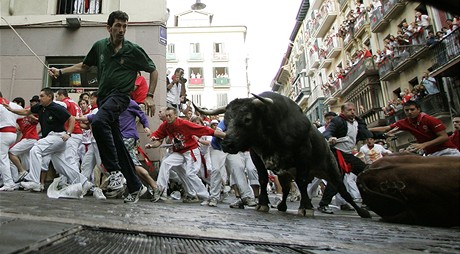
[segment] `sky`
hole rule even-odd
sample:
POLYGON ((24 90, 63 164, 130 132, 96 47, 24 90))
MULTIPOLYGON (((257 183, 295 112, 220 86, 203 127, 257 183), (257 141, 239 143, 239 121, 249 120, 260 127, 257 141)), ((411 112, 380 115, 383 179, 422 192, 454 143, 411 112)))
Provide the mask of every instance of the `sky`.
MULTIPOLYGON (((278 0, 200 0, 207 6, 202 11, 214 14, 212 25, 220 26, 227 25, 245 25, 247 28, 247 34, 246 45, 249 58, 248 67, 248 77, 251 85, 250 92, 254 93, 258 93, 271 90, 270 85, 278 71, 289 44, 289 38, 296 22, 296 16, 302 0, 288 0, 284 1, 278 0)), ((167 5, 170 10, 170 17, 168 23, 173 20, 174 15, 191 9, 191 5, 195 3, 195 0, 167 0, 167 5)))

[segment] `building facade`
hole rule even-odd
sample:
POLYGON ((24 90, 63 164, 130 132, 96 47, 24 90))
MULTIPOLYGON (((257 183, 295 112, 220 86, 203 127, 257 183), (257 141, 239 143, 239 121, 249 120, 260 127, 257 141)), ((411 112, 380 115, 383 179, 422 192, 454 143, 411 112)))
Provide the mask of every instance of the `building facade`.
POLYGON ((212 108, 224 106, 234 99, 248 96, 249 90, 249 86, 247 74, 247 53, 245 47, 246 34, 247 30, 245 26, 212 26, 212 14, 201 11, 193 11, 191 10, 174 16, 174 25, 168 27, 167 64, 168 74, 173 75, 175 69, 179 67, 184 69, 185 77, 188 81, 186 84, 187 92, 187 98, 196 104, 208 108, 212 108))
MULTIPOLYGON (((57 90, 62 88, 67 89, 71 97, 75 99, 83 92, 90 92, 97 89, 96 68, 87 73, 79 73, 71 75, 65 75, 61 78, 55 79, 50 78, 47 73, 47 67, 65 67, 82 61, 95 41, 109 36, 106 27, 108 16, 113 10, 122 10, 128 13, 130 22, 126 38, 131 41, 142 46, 155 63, 159 73, 166 73, 166 22, 168 17, 165 0, 138 0, 134 5, 132 1, 124 0, 47 0, 19 1, 1 0, 1 17, 5 18, 16 30, 35 53, 37 57, 29 50, 2 18, 0 22, 0 64, 1 68, 0 79, 0 89, 6 98, 22 97, 27 101, 34 95, 38 94, 43 87, 50 87, 57 90)), ((165 105, 166 87, 159 85, 156 90, 155 103, 160 106, 165 105)), ((150 119, 152 127, 158 126, 159 121, 156 117, 150 119)), ((160 74, 158 84, 165 84, 165 77, 160 74)), ((147 80, 150 75, 143 73, 147 80)))
MULTIPOLYGON (((300 28, 295 27, 291 36, 292 47, 290 47, 272 84, 272 89, 290 97, 297 102, 311 121, 324 122, 323 114, 328 111, 339 112, 342 104, 348 101, 355 102, 358 113, 370 127, 390 124, 405 116, 398 102, 403 100, 405 96, 404 91, 414 91, 423 111, 439 118, 447 125, 448 131, 452 130, 451 117, 459 113, 460 85, 458 70, 460 66, 459 30, 448 23, 448 19, 455 19, 451 14, 423 4, 401 0, 315 0, 303 2, 299 9, 298 20, 301 14, 306 13, 300 28), (432 77, 440 93, 425 95, 419 92, 420 84, 426 81, 424 76, 432 77), (446 32, 439 36, 434 44, 427 41, 428 31, 442 31, 443 27, 446 32)), ((403 148, 415 140, 409 133, 397 133, 397 139, 392 142, 394 149, 403 148)))

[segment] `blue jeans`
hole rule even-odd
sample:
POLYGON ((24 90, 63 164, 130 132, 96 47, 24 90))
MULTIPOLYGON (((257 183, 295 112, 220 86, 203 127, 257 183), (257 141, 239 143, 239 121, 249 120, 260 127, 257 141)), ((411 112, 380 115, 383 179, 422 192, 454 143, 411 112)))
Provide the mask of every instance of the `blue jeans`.
POLYGON ((126 179, 129 192, 131 193, 140 189, 142 184, 135 173, 135 167, 131 158, 124 144, 119 125, 119 117, 121 113, 127 109, 130 102, 130 97, 124 93, 115 92, 104 98, 98 98, 98 111, 91 123, 93 135, 97 143, 102 162, 107 171, 121 171, 126 179))

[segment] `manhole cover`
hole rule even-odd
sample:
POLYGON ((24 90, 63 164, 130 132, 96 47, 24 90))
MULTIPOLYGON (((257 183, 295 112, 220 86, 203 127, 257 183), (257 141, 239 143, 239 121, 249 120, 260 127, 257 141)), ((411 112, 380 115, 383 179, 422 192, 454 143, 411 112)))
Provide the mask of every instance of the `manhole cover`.
POLYGON ((281 253, 285 254, 294 253, 311 253, 312 248, 306 246, 284 245, 265 243, 258 243, 233 240, 225 240, 198 238, 194 238, 178 236, 152 235, 141 233, 84 228, 81 230, 61 237, 54 241, 32 249, 26 250, 25 253, 63 253, 67 254, 76 253, 94 253, 103 254, 128 253, 132 254, 137 253, 169 253, 173 254, 178 253, 227 253, 231 254, 246 253, 281 253))

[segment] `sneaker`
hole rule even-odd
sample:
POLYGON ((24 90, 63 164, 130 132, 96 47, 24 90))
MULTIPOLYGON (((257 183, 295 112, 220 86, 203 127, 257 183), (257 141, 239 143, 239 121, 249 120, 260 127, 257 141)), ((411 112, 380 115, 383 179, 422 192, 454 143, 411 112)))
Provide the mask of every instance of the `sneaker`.
POLYGON ((146 188, 143 184, 139 190, 132 193, 129 193, 127 197, 124 199, 124 203, 130 203, 134 204, 138 202, 139 198, 147 192, 147 186, 146 188))
POLYGON ((156 189, 153 189, 151 194, 152 196, 151 200, 149 201, 154 202, 155 202, 159 201, 162 195, 162 193, 159 188, 154 188, 156 189))
POLYGON ((275 197, 274 203, 272 204, 271 205, 272 208, 277 208, 277 206, 281 203, 282 199, 279 197, 275 197))
POLYGON ((199 198, 195 196, 191 197, 192 196, 186 196, 183 200, 182 199, 183 203, 199 203, 200 201, 200 199, 199 198))
POLYGON ((117 190, 123 188, 123 187, 126 183, 126 180, 123 175, 120 171, 113 171, 112 173, 111 171, 109 178, 108 177, 109 183, 106 189, 117 190))
POLYGON ((209 200, 205 200, 199 204, 202 206, 208 206, 210 202, 209 200))
POLYGON ((340 206, 340 210, 345 211, 354 211, 355 209, 349 205, 347 204, 342 205, 340 206))
POLYGON ((44 186, 42 184, 34 182, 21 182, 20 184, 26 191, 29 190, 35 192, 42 192, 44 190, 44 186))
POLYGON ((244 197, 246 198, 242 198, 243 204, 249 206, 249 207, 253 207, 257 206, 257 202, 255 202, 255 200, 253 198, 249 197, 244 197))
POLYGON ((218 201, 217 199, 213 198, 212 197, 209 201, 208 205, 211 207, 217 207, 218 201))
POLYGON ((13 191, 18 189, 20 187, 16 185, 4 185, 4 186, 0 188, 0 191, 13 191))
POLYGON ((82 197, 85 196, 88 192, 93 186, 93 185, 90 181, 86 181, 83 185, 82 183, 82 197))
POLYGON ((318 210, 319 211, 326 214, 333 214, 333 213, 332 209, 327 206, 320 206, 317 208, 318 210))
POLYGON ((26 171, 24 171, 18 175, 18 181, 17 179, 16 183, 22 182, 24 179, 29 173, 26 171))
POLYGON ((93 190, 93 196, 98 200, 105 200, 106 198, 102 191, 103 190, 97 187, 94 187, 93 190))
POLYGON ((244 204, 242 200, 241 199, 237 199, 237 200, 229 205, 230 208, 244 209, 244 204))

